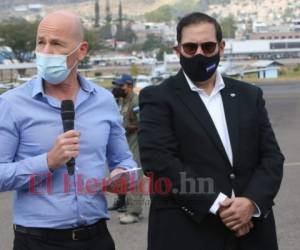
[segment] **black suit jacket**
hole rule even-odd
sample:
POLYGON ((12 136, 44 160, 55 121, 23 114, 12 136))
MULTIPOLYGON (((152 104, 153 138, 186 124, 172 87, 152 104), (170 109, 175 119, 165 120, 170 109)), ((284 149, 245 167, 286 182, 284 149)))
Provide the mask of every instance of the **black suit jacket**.
POLYGON ((220 192, 225 193, 229 198, 233 188, 237 196, 248 197, 258 205, 262 213, 261 219, 254 219, 255 228, 247 235, 238 240, 241 249, 277 249, 277 244, 274 219, 272 211, 273 200, 279 189, 282 177, 284 157, 281 153, 273 132, 265 107, 265 103, 261 89, 249 84, 224 77, 225 87, 221 92, 233 155, 233 168, 231 165, 213 122, 204 104, 198 94, 190 89, 182 71, 176 75, 166 80, 161 85, 148 87, 140 92, 140 120, 139 142, 142 165, 145 173, 151 177, 151 203, 148 234, 148 250, 175 250, 180 249, 195 250, 224 249, 225 242, 234 235, 223 224, 218 216, 208 213, 210 208, 220 192), (196 187, 191 185, 195 179, 196 187))

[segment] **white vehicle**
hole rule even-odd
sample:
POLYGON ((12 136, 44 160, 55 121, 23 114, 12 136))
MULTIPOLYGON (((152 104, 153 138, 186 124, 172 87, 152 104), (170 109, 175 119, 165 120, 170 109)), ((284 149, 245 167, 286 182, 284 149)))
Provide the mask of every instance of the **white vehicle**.
POLYGON ((158 61, 154 58, 141 57, 143 58, 141 60, 140 58, 140 63, 144 65, 155 65, 157 62, 158 61))
POLYGON ((117 55, 115 56, 109 55, 105 56, 98 56, 92 57, 90 58, 90 62, 92 65, 107 66, 116 65, 123 66, 127 66, 133 64, 140 64, 142 63, 140 59, 137 57, 133 56, 129 56, 117 55))
POLYGON ((152 80, 151 82, 151 77, 149 76, 143 75, 139 75, 136 77, 135 88, 135 92, 138 93, 139 93, 141 89, 145 88, 145 87, 153 85, 152 80))

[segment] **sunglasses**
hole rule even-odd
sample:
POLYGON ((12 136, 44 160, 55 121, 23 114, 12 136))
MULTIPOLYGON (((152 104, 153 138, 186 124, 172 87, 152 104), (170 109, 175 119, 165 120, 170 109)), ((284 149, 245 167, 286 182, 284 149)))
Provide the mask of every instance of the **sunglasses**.
POLYGON ((215 50, 218 43, 216 42, 209 42, 199 43, 187 42, 189 43, 180 44, 183 50, 187 55, 194 56, 197 51, 199 47, 200 46, 203 53, 207 55, 208 55, 212 54, 215 50))

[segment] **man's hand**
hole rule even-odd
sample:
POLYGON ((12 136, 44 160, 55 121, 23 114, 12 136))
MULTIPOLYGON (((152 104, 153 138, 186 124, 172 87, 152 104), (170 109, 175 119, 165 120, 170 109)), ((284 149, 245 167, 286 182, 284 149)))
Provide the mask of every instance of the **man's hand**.
POLYGON ((219 214, 224 211, 230 207, 234 200, 235 199, 231 199, 227 197, 223 202, 219 204, 220 206, 218 212, 219 214))
POLYGON ((254 226, 252 222, 253 221, 249 221, 246 225, 242 226, 241 228, 236 231, 235 232, 235 236, 237 237, 241 237, 249 233, 254 226))
POLYGON ((122 168, 118 167, 114 169, 110 174, 109 178, 112 179, 116 176, 126 172, 126 170, 122 168))
POLYGON ((75 130, 71 130, 58 136, 52 149, 48 152, 47 157, 48 167, 50 170, 54 170, 58 168, 59 168, 68 162, 71 158, 75 158, 78 156, 79 152, 79 146, 80 132, 74 131, 75 130))
POLYGON ((238 232, 239 229, 243 229, 240 233, 246 232, 249 227, 250 226, 243 228, 251 221, 252 215, 256 212, 256 208, 252 201, 247 198, 242 197, 238 197, 238 198, 227 199, 223 202, 220 205, 219 214, 223 222, 227 227, 233 231, 238 232))
POLYGON ((122 194, 126 193, 129 180, 127 180, 126 175, 122 177, 122 173, 125 173, 126 171, 125 169, 118 167, 117 167, 110 173, 109 178, 108 180, 109 184, 106 188, 107 191, 113 193, 122 194), (119 175, 120 178, 116 177, 119 175))

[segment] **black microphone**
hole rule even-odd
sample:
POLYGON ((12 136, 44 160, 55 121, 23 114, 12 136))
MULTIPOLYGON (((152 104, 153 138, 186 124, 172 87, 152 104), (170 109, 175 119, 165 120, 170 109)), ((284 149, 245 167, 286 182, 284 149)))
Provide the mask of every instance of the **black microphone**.
MULTIPOLYGON (((61 114, 64 132, 75 129, 74 128, 74 119, 75 117, 74 104, 72 100, 63 100, 61 104, 61 114)), ((67 169, 69 176, 72 176, 74 174, 75 160, 76 159, 72 158, 65 164, 67 165, 67 169)))

